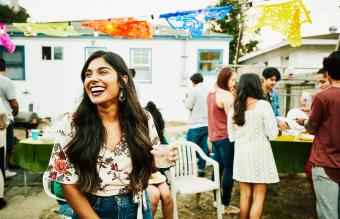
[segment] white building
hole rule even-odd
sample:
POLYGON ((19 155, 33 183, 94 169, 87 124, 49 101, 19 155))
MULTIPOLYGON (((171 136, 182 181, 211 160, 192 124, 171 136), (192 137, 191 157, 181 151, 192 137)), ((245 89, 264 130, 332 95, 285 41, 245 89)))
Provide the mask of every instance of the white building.
POLYGON ((260 74, 265 67, 277 67, 280 71, 283 79, 279 83, 277 87, 280 97, 280 102, 281 114, 285 115, 289 109, 294 108, 299 106, 299 99, 304 92, 310 93, 312 95, 319 89, 315 85, 314 75, 322 66, 323 58, 328 56, 335 49, 338 39, 338 33, 306 37, 302 38, 302 45, 299 47, 291 47, 286 40, 271 47, 248 54, 239 59, 241 64, 246 66, 242 72, 247 72, 251 71, 260 74))
POLYGON ((182 101, 186 92, 191 86, 189 76, 196 72, 202 72, 209 87, 214 83, 217 69, 222 66, 228 64, 229 56, 229 43, 231 36, 223 34, 207 33, 201 38, 197 39, 190 38, 185 31, 173 31, 164 27, 159 34, 154 34, 154 40, 126 39, 102 35, 94 37, 92 33, 78 37, 51 37, 43 35, 32 37, 25 37, 22 32, 18 32, 14 27, 8 27, 12 40, 16 45, 16 51, 12 54, 7 53, 4 47, 0 46, 0 58, 4 58, 8 64, 9 76, 14 79, 17 90, 17 94, 20 105, 20 111, 36 111, 40 117, 55 117, 67 112, 73 111, 79 100, 82 93, 82 86, 80 75, 82 67, 89 54, 96 50, 106 50, 120 54, 130 68, 136 68, 136 80, 138 84, 142 107, 151 99, 160 108, 166 121, 188 121, 188 112, 184 107, 182 101))
POLYGON ((299 47, 291 47, 287 41, 284 41, 268 48, 253 52, 244 56, 239 59, 239 62, 244 65, 276 66, 283 68, 281 69, 288 68, 293 69, 294 67, 296 73, 302 73, 311 72, 310 68, 311 69, 317 69, 322 67, 322 62, 323 58, 329 55, 335 48, 339 34, 336 33, 332 34, 322 35, 306 37, 302 38, 302 45, 299 47))

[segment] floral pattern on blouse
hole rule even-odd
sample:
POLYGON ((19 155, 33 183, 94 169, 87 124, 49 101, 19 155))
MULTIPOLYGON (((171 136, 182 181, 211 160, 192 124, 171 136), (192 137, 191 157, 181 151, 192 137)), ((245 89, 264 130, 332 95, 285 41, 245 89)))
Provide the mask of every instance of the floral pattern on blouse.
MULTIPOLYGON (((119 192, 127 190, 130 182, 130 174, 132 171, 132 164, 127 143, 123 133, 121 140, 112 151, 108 150, 103 144, 100 151, 97 162, 97 168, 100 179, 100 183, 98 191, 93 194, 100 196, 106 196, 118 194, 119 192)), ((74 130, 75 132, 73 121, 72 114, 67 114, 62 120, 57 131, 55 142, 48 167, 45 176, 51 180, 64 184, 76 184, 78 180, 78 176, 74 167, 67 157, 65 151, 65 147, 71 140, 74 135, 74 130)), ((153 120, 149 113, 147 112, 149 130, 150 140, 154 143, 159 144, 159 140, 153 120)))

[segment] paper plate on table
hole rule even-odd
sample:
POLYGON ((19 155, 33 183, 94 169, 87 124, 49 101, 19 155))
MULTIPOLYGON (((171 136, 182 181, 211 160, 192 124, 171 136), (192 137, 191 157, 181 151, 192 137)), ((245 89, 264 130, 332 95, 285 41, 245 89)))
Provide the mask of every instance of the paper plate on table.
POLYGON ((166 177, 159 172, 157 172, 152 174, 151 175, 151 176, 149 180, 149 184, 158 184, 166 181, 166 177))
POLYGON ((286 122, 287 122, 290 128, 299 131, 304 132, 305 130, 304 126, 301 125, 296 122, 296 119, 308 119, 308 115, 305 112, 298 108, 293 108, 295 109, 291 109, 287 114, 286 122))
POLYGON ((301 134, 297 136, 299 138, 297 139, 306 140, 312 140, 310 141, 314 140, 314 135, 308 134, 301 134))

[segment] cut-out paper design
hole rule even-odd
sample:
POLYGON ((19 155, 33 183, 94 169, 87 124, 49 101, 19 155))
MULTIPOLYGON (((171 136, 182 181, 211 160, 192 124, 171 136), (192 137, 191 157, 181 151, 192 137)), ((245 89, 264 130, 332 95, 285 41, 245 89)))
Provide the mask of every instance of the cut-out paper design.
POLYGON ((222 19, 232 10, 233 6, 227 6, 223 7, 217 7, 197 10, 191 11, 176 12, 176 13, 161 14, 159 18, 165 18, 169 24, 173 29, 182 29, 190 31, 192 37, 197 38, 201 37, 204 27, 204 22, 211 19, 222 19))
POLYGON ((148 39, 152 39, 152 29, 148 22, 146 21, 141 21, 134 18, 111 18, 113 19, 103 20, 98 20, 88 21, 81 24, 82 26, 89 27, 95 30, 109 35, 116 36, 132 38, 148 39))
POLYGON ((25 36, 35 36, 40 33, 43 34, 53 36, 61 37, 74 36, 79 36, 83 34, 74 30, 73 26, 72 26, 68 23, 13 23, 13 26, 19 29, 23 32, 25 36))
POLYGON ((0 24, 0 44, 4 46, 9 53, 13 53, 14 52, 16 47, 11 40, 9 34, 8 36, 6 25, 4 24, 0 24))
POLYGON ((301 0, 292 0, 292 1, 281 3, 276 4, 260 5, 253 7, 252 15, 257 14, 252 19, 255 23, 248 25, 247 30, 250 31, 254 31, 260 28, 265 26, 269 26, 275 31, 282 33, 286 37, 288 41, 291 46, 296 47, 300 46, 302 42, 300 29, 302 24, 307 22, 312 23, 309 14, 306 8, 301 0))

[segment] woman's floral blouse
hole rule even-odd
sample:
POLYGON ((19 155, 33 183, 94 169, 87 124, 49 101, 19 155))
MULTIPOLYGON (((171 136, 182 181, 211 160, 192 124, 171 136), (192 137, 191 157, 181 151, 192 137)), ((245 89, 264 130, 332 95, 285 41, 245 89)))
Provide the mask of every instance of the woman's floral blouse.
MULTIPOLYGON (((109 151, 106 147, 102 147, 98 157, 97 169, 100 177, 100 186, 98 191, 93 194, 100 196, 111 196, 126 191, 129 184, 129 176, 132 170, 132 164, 127 144, 123 135, 121 140, 113 150, 114 151, 109 151)), ((64 184, 77 184, 78 176, 73 166, 70 162, 65 152, 65 147, 70 141, 73 138, 75 129, 73 125, 72 114, 67 114, 62 120, 57 131, 54 147, 51 156, 49 164, 44 176, 51 180, 64 184)), ((149 134, 153 144, 158 144, 160 143, 154 123, 151 115, 147 111, 149 130, 149 134)))

